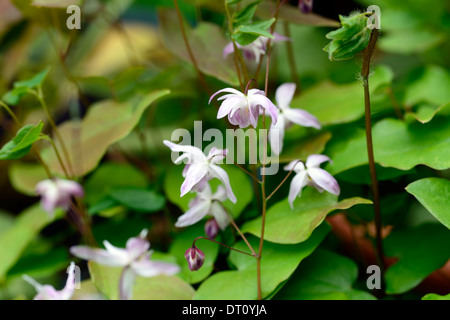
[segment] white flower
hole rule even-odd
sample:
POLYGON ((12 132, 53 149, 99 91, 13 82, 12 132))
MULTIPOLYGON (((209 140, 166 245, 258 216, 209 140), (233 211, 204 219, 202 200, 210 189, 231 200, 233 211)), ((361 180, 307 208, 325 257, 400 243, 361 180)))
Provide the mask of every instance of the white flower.
POLYGON ((216 95, 223 92, 229 93, 217 99, 223 101, 218 111, 217 118, 219 119, 228 115, 228 118, 231 124, 237 125, 241 128, 246 128, 251 124, 255 129, 263 107, 271 117, 273 124, 277 122, 278 113, 276 107, 265 95, 264 91, 256 89, 251 89, 245 94, 233 88, 225 88, 214 93, 211 97, 209 102, 209 104, 216 95))
POLYGON ((212 148, 206 157, 199 148, 192 146, 175 144, 164 139, 164 144, 170 148, 174 152, 182 152, 184 153, 173 162, 177 165, 186 159, 188 161, 183 171, 183 176, 185 179, 180 189, 181 197, 191 191, 195 191, 199 192, 203 191, 208 181, 214 178, 218 178, 224 185, 226 189, 226 193, 229 199, 235 204, 237 200, 232 190, 227 172, 216 164, 220 163, 224 159, 227 153, 227 150, 212 148))
POLYGON ((212 194, 210 185, 207 183, 203 191, 198 193, 196 197, 189 203, 189 209, 186 213, 179 217, 175 225, 177 227, 184 227, 192 225, 196 223, 208 215, 213 216, 221 229, 224 230, 230 222, 226 210, 217 202, 224 202, 227 198, 225 190, 222 186, 219 186, 215 194, 212 194))
POLYGON ((293 123, 306 127, 313 127, 317 129, 322 128, 317 118, 306 111, 299 109, 290 108, 290 104, 294 95, 296 88, 296 83, 286 83, 279 86, 276 91, 276 100, 278 109, 278 121, 274 124, 272 122, 269 133, 269 140, 272 150, 276 154, 280 154, 282 150, 285 129, 293 123))
POLYGON ((320 164, 326 161, 331 161, 330 158, 324 155, 310 155, 306 161, 306 165, 302 162, 298 160, 295 160, 290 163, 283 169, 289 171, 294 170, 296 173, 295 177, 291 181, 289 194, 288 198, 291 208, 293 208, 293 203, 296 197, 301 195, 301 192, 304 186, 309 185, 315 187, 318 191, 322 192, 325 190, 333 194, 338 195, 340 194, 340 188, 335 178, 326 171, 320 168, 320 164))
POLYGON ((56 290, 53 286, 49 285, 42 285, 40 284, 32 278, 27 275, 23 275, 23 279, 33 286, 34 286, 38 293, 34 298, 34 300, 69 300, 73 296, 75 288, 75 263, 71 262, 68 272, 68 276, 65 287, 61 291, 56 290))
POLYGON ((134 281, 136 276, 151 277, 163 274, 172 275, 177 273, 181 270, 177 265, 168 263, 150 260, 153 250, 149 250, 150 244, 145 238, 148 230, 144 229, 138 237, 132 237, 127 241, 125 249, 116 247, 107 241, 103 243, 106 249, 93 248, 85 246, 74 246, 70 248, 70 252, 74 255, 82 259, 93 261, 106 266, 117 267, 123 267, 122 273, 119 286, 120 296, 122 300, 131 300, 134 281))
POLYGON ((44 209, 52 218, 54 214, 54 210, 58 207, 66 209, 70 206, 72 196, 73 197, 84 197, 84 191, 81 185, 74 181, 56 178, 51 180, 46 180, 39 182, 36 186, 36 193, 41 195, 41 204, 44 209))

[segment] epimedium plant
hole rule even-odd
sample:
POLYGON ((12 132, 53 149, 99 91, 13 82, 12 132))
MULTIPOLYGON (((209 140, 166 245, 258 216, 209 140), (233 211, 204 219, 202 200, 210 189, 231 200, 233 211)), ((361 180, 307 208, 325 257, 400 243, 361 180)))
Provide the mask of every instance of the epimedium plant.
MULTIPOLYGON (((448 210, 448 141, 450 134, 447 124, 449 98, 446 94, 450 76, 441 66, 428 66, 421 76, 406 81, 404 93, 396 91, 393 67, 373 64, 380 29, 369 27, 378 13, 359 11, 340 17, 340 23, 313 13, 314 1, 299 1, 296 7, 283 0, 265 1, 228 0, 191 5, 184 1, 175 0, 153 4, 173 7, 158 9, 159 23, 165 47, 181 59, 171 65, 131 68, 116 76, 79 77, 72 68, 85 58, 76 56, 77 45, 89 45, 104 11, 92 9, 92 35, 66 36, 65 30, 56 30, 68 46, 57 64, 23 81, 15 81, 0 99, 0 103, 16 132, 0 149, 0 159, 10 161, 9 177, 14 188, 28 196, 41 196, 41 202, 25 210, 11 222, 0 222, 0 248, 10 244, 0 260, 0 279, 8 285, 15 279, 33 285, 36 299, 374 299, 401 295, 427 299, 446 299, 445 285, 417 294, 415 289, 449 261, 450 253, 444 244, 450 242, 448 210), (301 83, 296 63, 306 44, 301 29, 290 30, 297 23, 312 31, 322 26, 338 28, 318 37, 322 46, 313 41, 307 47, 316 47, 335 69, 349 59, 362 60, 359 80, 343 84, 325 81, 310 85, 301 83), (59 123, 51 106, 58 103, 47 86, 59 71, 76 93, 75 98, 88 112, 59 123), (214 11, 221 20, 199 21, 192 28, 186 21, 189 6, 214 11), (30 121, 19 112, 29 104, 38 106, 38 121, 30 121), (372 285, 365 270, 368 265, 378 266, 381 272, 372 285), (63 282, 42 283, 59 271, 66 271, 63 282), (77 289, 78 265, 90 272, 77 289), (59 226, 63 217, 69 223, 57 232, 46 226, 59 226), (193 130, 195 137, 181 140, 179 133, 193 130), (105 95, 92 104, 88 96, 100 92, 105 95), (198 118, 208 131, 198 134, 198 118), (430 213, 414 218, 419 207, 430 213), (342 250, 351 242, 357 253, 342 250), (364 117, 365 131, 359 122, 364 117), (286 58, 280 53, 286 47, 286 58)), ((19 7, 33 19, 33 10, 60 15, 62 7, 38 4, 19 7)), ((113 4, 104 7, 109 17, 118 17, 124 9, 113 4)), ((119 19, 117 25, 128 44, 134 42, 129 32, 119 19)), ((382 3, 381 10, 389 15, 392 8, 382 3)), ((138 59, 140 48, 133 47, 133 57, 138 59)))

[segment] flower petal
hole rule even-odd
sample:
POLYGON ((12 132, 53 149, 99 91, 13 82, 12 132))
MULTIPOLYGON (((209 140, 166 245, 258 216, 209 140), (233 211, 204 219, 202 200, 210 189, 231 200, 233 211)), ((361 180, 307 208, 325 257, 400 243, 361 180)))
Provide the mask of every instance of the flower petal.
POLYGON ((259 105, 266 110, 266 115, 267 113, 271 116, 272 122, 274 125, 277 121, 278 115, 278 110, 276 106, 272 103, 270 99, 268 99, 265 95, 259 94, 253 94, 247 98, 250 104, 255 106, 259 105))
POLYGON ((228 43, 224 48, 223 51, 223 57, 224 59, 230 54, 234 52, 234 46, 233 42, 228 43))
POLYGON ((223 230, 229 225, 230 221, 227 213, 223 207, 218 203, 214 201, 211 206, 211 212, 215 219, 221 230, 223 230))
POLYGON ((119 257, 112 255, 107 251, 102 249, 95 248, 91 248, 86 246, 72 246, 70 249, 71 254, 79 258, 86 260, 93 261, 106 266, 116 267, 119 266, 125 266, 127 262, 119 257))
POLYGON ((322 163, 327 161, 331 162, 331 160, 328 156, 324 155, 313 154, 307 157, 306 166, 308 168, 315 167, 319 167, 322 163))
POLYGON ((330 174, 326 171, 320 168, 318 168, 313 167, 307 169, 308 174, 313 181, 319 186, 325 190, 333 194, 338 195, 340 194, 340 188, 335 178, 330 174))
POLYGON ((225 187, 228 198, 234 203, 238 202, 237 201, 236 197, 233 192, 230 183, 228 175, 226 171, 217 165, 211 164, 210 167, 213 176, 221 180, 225 187))
POLYGON ((299 109, 295 109, 287 108, 289 109, 284 109, 283 111, 285 115, 286 119, 292 122, 305 127, 313 127, 317 129, 321 129, 321 125, 317 118, 308 112, 304 110, 299 109))
POLYGON ((180 228, 192 225, 196 223, 202 219, 208 214, 210 207, 210 200, 202 200, 204 201, 199 201, 187 211, 182 215, 180 216, 175 224, 175 226, 180 228))
POLYGON ((184 181, 181 186, 180 191, 181 192, 180 197, 182 197, 186 194, 193 189, 194 186, 198 183, 208 174, 207 165, 203 164, 194 164, 189 167, 189 168, 186 174, 186 177, 184 181))
POLYGON ((173 275, 180 272, 180 267, 175 264, 158 261, 154 261, 147 259, 143 259, 132 263, 131 267, 134 272, 138 275, 144 277, 151 277, 163 274, 166 275, 173 275))
POLYGON ((283 168, 286 171, 290 171, 294 169, 294 171, 298 172, 306 169, 303 162, 299 160, 293 160, 287 165, 283 168))
POLYGON ((73 296, 75 289, 76 282, 75 263, 71 262, 69 269, 67 271, 68 275, 65 286, 59 293, 61 297, 62 300, 68 300, 73 296))
POLYGON ((301 195, 301 191, 306 184, 307 184, 308 180, 307 172, 303 170, 296 174, 296 175, 292 180, 290 186, 289 194, 288 196, 288 200, 292 209, 293 209, 293 203, 296 198, 301 195))
POLYGON ((57 187, 59 191, 71 195, 69 196, 84 197, 84 190, 82 186, 78 183, 74 181, 68 180, 58 179, 56 182, 57 187))
POLYGON ((214 97, 220 93, 225 92, 226 92, 238 95, 239 96, 244 96, 243 93, 233 88, 224 88, 226 89, 222 89, 214 93, 210 98, 208 103, 210 104, 214 97))
POLYGON ((140 237, 133 237, 128 240, 126 244, 126 251, 129 257, 130 261, 132 261, 136 259, 143 254, 148 251, 150 247, 150 243, 144 238, 140 237))
POLYGON ((276 124, 271 124, 271 125, 268 136, 269 142, 271 146, 272 151, 278 156, 281 152, 283 147, 283 143, 285 130, 285 121, 283 113, 278 115, 278 120, 276 124))
POLYGON ((275 95, 275 99, 277 103, 277 106, 281 109, 289 108, 291 102, 293 98, 296 88, 296 84, 294 83, 284 83, 277 88, 275 95))
POLYGON ((211 198, 213 200, 222 201, 220 202, 226 201, 227 197, 226 191, 223 186, 219 185, 216 192, 211 198))
POLYGON ((205 157, 202 151, 198 148, 194 146, 188 145, 184 145, 176 144, 170 141, 164 139, 163 143, 167 146, 174 152, 185 152, 190 154, 191 156, 190 160, 198 162, 198 161, 202 161, 205 157))
POLYGON ((119 296, 120 300, 131 300, 133 293, 133 289, 136 276, 134 272, 132 271, 130 267, 125 267, 122 272, 120 279, 119 286, 119 296))

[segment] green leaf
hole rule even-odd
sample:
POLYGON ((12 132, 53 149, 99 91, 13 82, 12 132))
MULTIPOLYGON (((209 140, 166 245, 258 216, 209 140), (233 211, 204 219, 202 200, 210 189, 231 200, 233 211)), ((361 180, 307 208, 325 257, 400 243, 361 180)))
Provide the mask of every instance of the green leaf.
MULTIPOLYGON (((325 81, 303 91, 301 95, 297 95, 291 102, 291 107, 303 109, 316 116, 323 126, 350 122, 358 119, 364 116, 364 97, 362 85, 360 81, 356 81, 348 84, 337 84, 327 81, 325 81)), ((388 99, 387 95, 383 92, 378 92, 378 89, 392 82, 393 76, 393 71, 387 66, 381 65, 374 68, 373 73, 370 78, 370 91, 372 106, 375 109, 380 109, 379 105, 388 99)))
POLYGON ((406 187, 406 191, 413 195, 429 212, 445 226, 450 229, 450 181, 442 178, 426 178, 413 182, 406 187))
POLYGON ((131 187, 115 187, 110 190, 109 195, 116 201, 128 208, 135 211, 146 213, 152 213, 161 210, 164 206, 165 202, 165 198, 161 195, 151 190, 141 188, 131 187))
MULTIPOLYGON (((176 276, 159 275, 154 277, 147 278, 141 277, 137 277, 133 288, 133 300, 191 300, 195 291, 191 286, 176 276)), ((88 264, 91 278, 98 290, 111 300, 117 300, 118 298, 119 281, 122 270, 121 268, 106 267, 91 261, 88 264)))
MULTIPOLYGON (((253 194, 252 185, 247 175, 234 165, 225 165, 221 167, 228 173, 230 184, 234 194, 236 195, 237 200, 236 205, 227 199, 223 204, 228 208, 233 216, 237 218, 240 214, 253 199, 253 194)), ((189 202, 195 197, 195 193, 189 193, 182 197, 180 197, 180 188, 185 178, 182 177, 183 165, 173 165, 168 171, 165 177, 164 184, 164 190, 168 200, 177 205, 184 211, 187 211, 189 202)), ((214 179, 209 182, 214 194, 221 183, 218 179, 214 179)))
POLYGON ((243 0, 227 0, 227 4, 229 5, 233 5, 238 3, 242 1, 243 0))
MULTIPOLYGON (((239 82, 233 60, 223 58, 223 50, 229 41, 225 37, 221 28, 217 25, 205 22, 200 22, 194 30, 185 23, 185 27, 191 49, 194 57, 201 72, 216 78, 224 82, 234 86, 238 86, 239 82)), ((158 10, 161 30, 165 44, 170 51, 182 59, 190 63, 192 62, 188 51, 184 42, 182 34, 180 30, 180 26, 175 10, 158 10)))
MULTIPOLYGON (((137 102, 129 101, 121 103, 110 100, 104 101, 91 105, 87 114, 82 121, 76 120, 68 121, 59 126, 60 133, 68 150, 75 176, 82 176, 96 168, 110 145, 126 137, 137 124, 143 113, 153 103, 157 100, 169 94, 170 90, 161 90, 150 93, 137 102)), ((52 148, 48 148, 42 152, 42 156, 53 172, 63 174, 63 171, 52 148)), ((59 146, 59 141, 56 141, 56 145, 59 146)))
MULTIPOLYGON (((287 199, 280 201, 269 208, 266 214, 266 224, 264 238, 267 241, 286 244, 293 244, 302 242, 308 239, 311 235, 315 228, 321 225, 327 214, 335 210, 343 209, 347 209, 357 204, 371 204, 371 201, 363 198, 353 198, 347 199, 337 202, 337 197, 327 192, 321 193, 312 188, 308 187, 302 191, 302 195, 294 201, 294 209, 291 209, 290 205, 287 199)), ((244 224, 241 229, 243 233, 247 232, 260 237, 262 218, 260 217, 244 224)))
POLYGON ((47 76, 50 70, 50 67, 48 67, 30 79, 23 81, 19 81, 14 83, 14 87, 16 88, 25 87, 23 88, 34 89, 40 87, 47 76))
POLYGON ((22 98, 23 97, 28 94, 28 88, 24 87, 16 87, 4 94, 2 98, 3 101, 10 105, 15 106, 19 103, 22 98))
POLYGON ((386 293, 391 294, 400 294, 409 291, 415 287, 430 274, 444 265, 450 257, 450 247, 444 244, 450 243, 450 235, 449 230, 437 223, 428 223, 412 228, 395 231, 385 239, 385 248, 386 256, 399 258, 398 262, 388 268, 385 275, 386 279, 386 293))
POLYGON ((192 226, 188 227, 177 233, 171 245, 169 252, 177 258, 176 262, 182 269, 178 276, 189 283, 194 284, 200 282, 209 276, 213 270, 219 251, 219 245, 212 242, 204 240, 199 240, 196 245, 205 255, 205 259, 204 263, 200 269, 196 271, 191 271, 185 258, 184 255, 187 249, 191 247, 193 242, 198 236, 205 236, 204 225, 199 223, 192 226))
POLYGON ((356 263, 350 259, 327 250, 318 249, 299 266, 287 283, 275 297, 275 299, 284 300, 376 300, 374 296, 367 292, 360 290, 354 289, 353 286, 358 277, 358 267, 356 263))
MULTIPOLYGON (((310 255, 323 240, 330 230, 330 226, 325 223, 318 228, 308 240, 302 243, 294 245, 283 245, 265 242, 263 253, 261 260, 261 273, 262 297, 266 298, 288 279, 298 266, 303 259, 310 255)), ((257 300, 256 262, 256 258, 232 251, 230 255, 230 260, 237 268, 237 270, 219 272, 210 277, 202 283, 195 294, 194 299, 199 300, 213 299, 224 300, 257 300)), ((249 252, 247 245, 242 241, 233 246, 237 249, 249 252)), ((249 241, 256 251, 259 244, 259 239, 250 236, 249 241)))
POLYGON ((256 1, 251 3, 246 6, 239 11, 234 13, 233 16, 233 25, 236 27, 240 26, 238 25, 243 25, 250 24, 252 20, 258 6, 258 4, 263 0, 258 0, 256 1))
POLYGON ((66 9, 71 5, 76 5, 80 6, 81 4, 81 0, 33 0, 32 4, 31 5, 39 7, 43 7, 56 8, 66 9))
POLYGON ((257 21, 250 24, 242 25, 235 29, 234 34, 233 32, 232 38, 241 45, 247 45, 253 42, 256 38, 260 36, 267 37, 273 39, 274 37, 268 30, 275 21, 275 17, 271 19, 262 21, 257 21))
POLYGON ((0 160, 10 160, 19 159, 25 156, 29 151, 33 143, 40 139, 40 135, 42 130, 43 124, 42 120, 38 124, 34 125, 27 125, 21 128, 18 132, 16 136, 9 142, 4 145, 0 151, 0 160))
MULTIPOLYGON (((385 119, 380 121, 373 126, 373 135, 374 153, 375 161, 383 167, 393 167, 402 170, 409 170, 418 165, 422 164, 438 170, 442 170, 450 168, 450 148, 448 148, 450 141, 450 126, 448 126, 448 120, 444 117, 436 117, 427 124, 421 124, 416 122, 409 124, 399 120, 391 119, 385 119)), ((346 140, 344 145, 339 148, 335 148, 328 155, 333 159, 333 163, 325 168, 333 175, 358 166, 368 163, 367 156, 366 140, 364 131, 360 130, 357 134, 346 140)))
POLYGON ((330 32, 326 35, 327 38, 333 40, 323 49, 328 53, 330 61, 337 60, 344 60, 351 59, 356 54, 366 48, 369 42, 371 30, 367 26, 367 18, 366 13, 356 13, 347 17, 339 15, 341 21, 342 27, 334 31, 330 32))
POLYGON ((0 235, 0 248, 7 248, 7 250, 0 250, 0 281, 3 280, 7 272, 13 267, 29 244, 33 241, 42 229, 51 222, 53 221, 46 212, 41 209, 40 205, 36 204, 22 212, 15 220, 14 225, 0 235))
POLYGON ((108 162, 107 163, 103 163, 88 177, 84 186, 86 192, 85 201, 91 205, 95 204, 110 193, 111 189, 117 187, 146 187, 148 183, 147 179, 141 171, 131 165, 108 162))
POLYGON ((448 89, 450 86, 450 72, 439 66, 432 65, 426 67, 423 72, 419 77, 415 77, 413 82, 405 88, 404 104, 408 105, 412 105, 423 102, 439 105, 445 104, 450 102, 450 93, 448 89))
POLYGON ((444 295, 439 295, 437 294, 432 293, 428 294, 423 297, 422 296, 422 300, 450 300, 450 294, 444 295))
POLYGON ((18 162, 10 164, 8 172, 10 181, 14 189, 26 195, 31 196, 36 196, 35 188, 38 183, 43 180, 48 179, 48 177, 42 165, 38 164, 18 162))

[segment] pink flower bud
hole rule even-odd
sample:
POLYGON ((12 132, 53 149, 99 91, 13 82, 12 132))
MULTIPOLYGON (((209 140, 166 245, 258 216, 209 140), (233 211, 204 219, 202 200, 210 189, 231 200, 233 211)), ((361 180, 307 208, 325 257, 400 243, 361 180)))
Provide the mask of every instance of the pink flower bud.
POLYGON ((216 237, 219 231, 219 226, 217 222, 214 218, 210 219, 205 223, 205 232, 208 237, 208 238, 213 239, 216 237))
POLYGON ((191 271, 196 271, 200 269, 204 262, 205 256, 203 252, 194 245, 194 246, 188 249, 185 253, 185 258, 186 258, 188 262, 189 268, 191 271))
POLYGON ((300 9, 303 13, 308 14, 312 12, 313 2, 313 0, 300 0, 298 5, 300 9))

